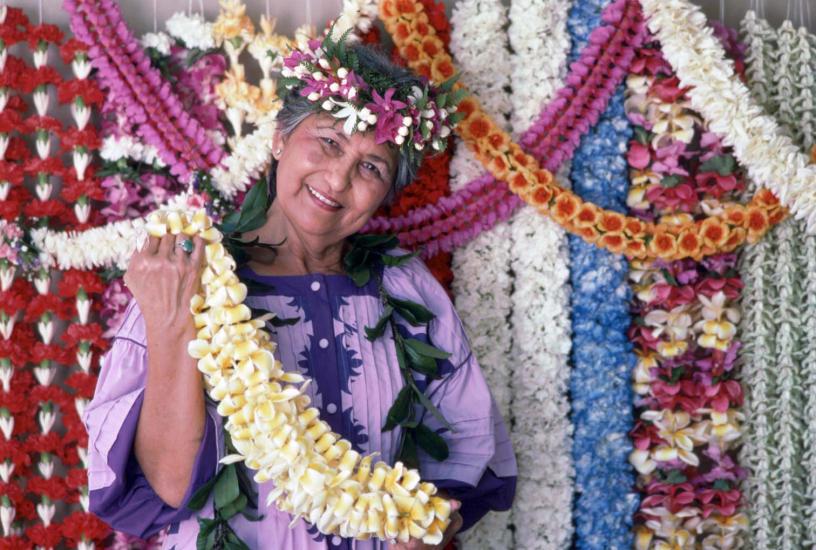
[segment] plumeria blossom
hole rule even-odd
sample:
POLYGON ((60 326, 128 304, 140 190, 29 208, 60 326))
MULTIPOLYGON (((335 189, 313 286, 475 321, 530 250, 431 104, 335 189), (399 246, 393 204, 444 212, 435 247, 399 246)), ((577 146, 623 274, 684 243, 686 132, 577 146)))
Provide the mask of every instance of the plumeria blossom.
POLYGON ((658 435, 665 441, 665 445, 659 446, 653 450, 652 455, 655 461, 664 462, 679 459, 687 464, 694 466, 699 465, 699 459, 694 452, 695 443, 704 441, 702 430, 705 427, 697 423, 692 423, 691 416, 683 411, 676 411, 664 410, 662 411, 644 411, 641 415, 641 419, 652 422, 658 429, 658 435))

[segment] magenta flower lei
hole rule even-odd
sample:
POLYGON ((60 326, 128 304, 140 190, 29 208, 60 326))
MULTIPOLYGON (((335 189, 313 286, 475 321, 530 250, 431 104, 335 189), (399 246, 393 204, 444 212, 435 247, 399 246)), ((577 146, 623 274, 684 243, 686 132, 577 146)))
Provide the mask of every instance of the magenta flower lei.
POLYGON ((150 66, 150 61, 123 21, 119 6, 110 0, 93 1, 65 0, 64 7, 71 15, 71 27, 78 38, 90 45, 89 56, 99 72, 99 78, 110 90, 132 123, 138 127, 137 133, 146 143, 156 147, 165 163, 172 168, 170 173, 186 181, 195 170, 206 170, 219 163, 225 153, 210 140, 201 124, 187 113, 159 72, 150 66))

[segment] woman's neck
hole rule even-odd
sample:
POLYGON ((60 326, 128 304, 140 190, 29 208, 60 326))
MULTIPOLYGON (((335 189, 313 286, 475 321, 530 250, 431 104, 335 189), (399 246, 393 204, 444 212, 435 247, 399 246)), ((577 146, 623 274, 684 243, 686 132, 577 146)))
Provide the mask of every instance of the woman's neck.
POLYGON ((345 239, 338 242, 327 242, 322 238, 299 233, 275 207, 273 202, 266 224, 258 230, 246 234, 243 238, 251 240, 257 237, 264 243, 282 243, 275 248, 274 254, 251 254, 250 266, 256 273, 275 275, 300 275, 312 273, 343 273, 342 257, 345 251, 345 239))

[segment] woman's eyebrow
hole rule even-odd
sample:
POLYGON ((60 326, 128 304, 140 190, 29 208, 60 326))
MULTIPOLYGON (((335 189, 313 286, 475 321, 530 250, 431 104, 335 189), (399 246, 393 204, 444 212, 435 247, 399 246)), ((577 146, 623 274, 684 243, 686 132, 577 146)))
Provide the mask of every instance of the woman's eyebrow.
POLYGON ((371 153, 367 155, 368 158, 373 160, 382 164, 386 167, 386 169, 390 171, 391 167, 392 167, 391 162, 377 155, 371 153))
POLYGON ((322 130, 332 130, 336 135, 338 137, 342 138, 343 141, 348 141, 348 136, 346 136, 344 132, 338 130, 335 125, 339 123, 339 121, 331 125, 315 125, 315 128, 322 130))

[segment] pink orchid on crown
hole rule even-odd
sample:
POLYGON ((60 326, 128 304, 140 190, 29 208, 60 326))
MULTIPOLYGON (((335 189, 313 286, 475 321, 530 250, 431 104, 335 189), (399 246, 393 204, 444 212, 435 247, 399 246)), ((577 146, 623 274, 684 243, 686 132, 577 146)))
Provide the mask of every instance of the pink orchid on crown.
POLYGON ((343 36, 335 42, 330 31, 322 41, 314 39, 309 41, 305 50, 296 49, 284 59, 281 73, 283 86, 291 93, 297 93, 336 118, 344 119, 343 130, 349 135, 356 131, 363 132, 374 129, 377 143, 391 142, 410 155, 426 152, 429 148, 436 151, 445 150, 447 138, 462 115, 455 112, 464 92, 452 91, 454 79, 435 87, 426 82, 423 88, 399 83, 373 69, 361 66, 353 48, 347 48, 343 36))

